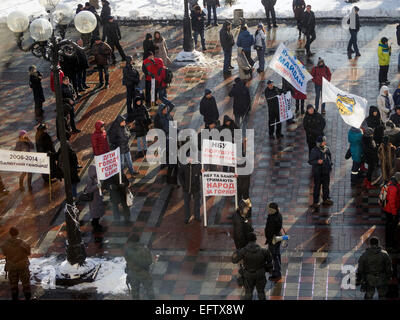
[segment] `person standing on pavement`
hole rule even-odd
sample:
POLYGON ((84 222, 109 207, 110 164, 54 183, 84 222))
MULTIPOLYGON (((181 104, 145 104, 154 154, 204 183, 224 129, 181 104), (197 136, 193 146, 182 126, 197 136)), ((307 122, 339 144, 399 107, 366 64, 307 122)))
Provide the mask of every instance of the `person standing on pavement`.
POLYGON ((147 33, 143 42, 143 60, 147 59, 149 55, 149 52, 151 52, 154 54, 158 49, 154 44, 152 35, 151 33, 147 33))
POLYGON ((393 96, 394 103, 396 107, 396 111, 398 106, 399 108, 400 106, 400 82, 396 90, 394 91, 393 96))
MULTIPOLYGON (((26 131, 24 130, 20 130, 19 133, 19 137, 17 143, 16 141, 15 151, 30 152, 34 149, 34 145, 33 144, 29 138, 26 131)), ((23 185, 26 174, 27 176, 27 183, 29 192, 32 192, 32 173, 30 172, 22 172, 19 179, 19 189, 20 191, 24 191, 24 187, 23 185)))
POLYGON ((130 210, 127 204, 127 199, 126 195, 129 188, 129 181, 122 170, 121 175, 122 184, 120 184, 119 175, 117 174, 109 178, 103 182, 104 186, 110 193, 110 201, 112 205, 113 217, 114 221, 120 222, 121 218, 121 213, 119 207, 120 204, 123 210, 124 222, 126 224, 130 222, 130 210))
POLYGON ((136 86, 138 86, 140 82, 140 75, 138 71, 134 68, 133 60, 133 56, 127 56, 126 59, 126 64, 123 70, 123 75, 122 84, 127 87, 126 88, 127 110, 128 115, 133 111, 132 107, 132 103, 135 93, 136 86))
POLYGON ((76 54, 71 56, 65 55, 66 54, 62 55, 62 59, 60 62, 61 68, 63 71, 65 76, 69 78, 69 80, 73 87, 77 95, 77 99, 81 97, 78 93, 78 85, 77 78, 79 67, 79 62, 78 57, 76 54))
POLYGON ((110 144, 111 150, 116 150, 119 146, 120 150, 121 164, 121 170, 123 171, 125 167, 128 167, 131 177, 138 173, 134 171, 131 155, 129 143, 130 142, 131 134, 126 124, 126 120, 122 115, 118 115, 108 131, 108 139, 110 144))
POLYGON ((201 43, 203 52, 204 51, 206 51, 205 37, 204 33, 205 25, 206 15, 201 9, 199 5, 197 5, 191 13, 191 17, 193 33, 195 48, 197 47, 198 37, 200 34, 201 43))
POLYGON ((141 96, 137 96, 134 100, 134 107, 130 116, 128 113, 128 117, 134 122, 134 126, 133 130, 134 130, 137 141, 137 152, 136 159, 138 159, 146 156, 147 148, 146 136, 149 130, 149 126, 150 126, 152 122, 148 112, 143 102, 143 98, 141 96))
POLYGON ((42 107, 43 106, 43 102, 45 102, 45 99, 41 82, 43 76, 42 75, 37 69, 35 65, 33 65, 29 67, 29 83, 30 87, 32 90, 34 98, 35 108, 34 106, 36 120, 40 121, 43 117, 44 111, 42 107))
POLYGON ((386 129, 384 132, 384 135, 388 137, 389 141, 396 149, 400 147, 400 128, 397 128, 394 123, 390 120, 388 120, 385 125, 386 129))
MULTIPOLYGON (((400 21, 398 25, 396 28, 396 33, 397 43, 399 47, 400 45, 400 21)), ((398 72, 400 72, 400 53, 399 51, 398 60, 398 72)))
POLYGON ((200 208, 201 198, 200 189, 201 163, 195 163, 193 158, 189 157, 187 164, 183 164, 179 163, 178 172, 178 177, 179 181, 182 186, 183 190, 185 217, 184 223, 186 224, 189 223, 191 215, 190 208, 191 199, 193 196, 194 206, 194 215, 196 221, 201 221, 200 214, 200 208))
POLYGON ((305 46, 306 52, 308 57, 312 56, 314 53, 311 52, 310 47, 312 42, 316 39, 316 35, 315 30, 316 22, 314 13, 311 9, 311 5, 307 5, 306 10, 303 15, 302 22, 302 31, 306 36, 307 41, 305 46))
POLYGON ((329 149, 326 144, 326 136, 319 136, 316 141, 316 145, 311 151, 309 158, 309 164, 312 165, 312 170, 314 178, 314 183, 313 202, 312 206, 316 211, 319 207, 321 185, 322 186, 323 196, 322 194, 323 200, 322 205, 332 205, 333 201, 329 198, 329 193, 330 175, 332 168, 333 163, 331 157, 331 153, 329 149))
POLYGON ((377 103, 382 119, 383 122, 385 123, 389 120, 391 113, 394 109, 395 105, 394 104, 393 96, 389 93, 389 88, 385 85, 380 88, 380 93, 378 97, 377 98, 377 103))
POLYGON ((220 41, 224 54, 224 63, 223 72, 226 76, 231 74, 231 70, 235 68, 231 65, 232 50, 235 43, 234 38, 231 30, 232 26, 231 22, 227 21, 225 21, 222 28, 221 29, 219 34, 220 36, 220 41))
POLYGON ((278 0, 261 0, 261 2, 265 9, 266 17, 267 21, 268 29, 271 29, 271 25, 270 16, 271 15, 273 27, 276 28, 279 26, 276 23, 276 17, 274 7, 277 1, 278 0))
POLYGON ((141 245, 139 236, 134 232, 128 239, 124 252, 124 256, 126 261, 126 266, 125 271, 127 275, 126 282, 129 284, 132 297, 135 301, 140 299, 140 288, 141 284, 145 290, 149 300, 154 300, 155 296, 153 286, 153 282, 151 274, 150 267, 153 263, 153 259, 150 250, 142 244, 141 245))
POLYGON ((256 288, 259 300, 266 300, 265 292, 265 288, 267 281, 265 275, 265 273, 270 271, 272 267, 272 258, 269 250, 260 247, 256 242, 257 238, 254 233, 250 233, 248 237, 249 243, 245 247, 235 251, 232 256, 232 262, 237 263, 243 260, 244 269, 243 272, 243 279, 245 291, 245 300, 252 300, 254 288, 256 288))
POLYGON ((314 109, 313 105, 309 104, 307 107, 307 111, 305 116, 303 120, 303 126, 305 130, 306 134, 307 143, 309 150, 309 155, 312 149, 316 146, 316 139, 320 136, 324 136, 324 130, 326 123, 324 118, 314 109))
POLYGON ((109 85, 109 73, 108 68, 109 62, 108 62, 111 55, 112 51, 111 47, 105 42, 101 41, 100 37, 95 37, 95 42, 92 47, 91 53, 94 57, 95 64, 97 65, 97 69, 99 74, 99 89, 104 85, 103 76, 103 72, 105 76, 105 88, 108 89, 109 85))
POLYGON ((374 130, 368 127, 363 130, 364 132, 362 138, 362 148, 365 159, 365 161, 368 165, 368 169, 366 178, 364 178, 363 184, 366 189, 372 189, 376 187, 372 185, 372 175, 377 165, 379 160, 378 156, 377 147, 375 142, 373 138, 374 130))
MULTIPOLYGON (((145 80, 145 89, 146 105, 149 110, 151 107, 151 93, 152 87, 151 83, 152 79, 156 79, 157 76, 159 72, 159 68, 163 66, 163 63, 161 59, 157 58, 154 57, 154 52, 149 51, 147 54, 147 58, 143 61, 142 70, 145 75, 146 75, 145 80)), ((155 90, 154 97, 157 97, 157 87, 156 85, 155 90)))
POLYGON ((365 119, 364 124, 368 127, 372 128, 374 131, 374 141, 375 141, 377 146, 378 146, 382 143, 383 139, 384 131, 384 124, 381 117, 379 109, 375 106, 370 106, 369 110, 369 114, 367 118, 365 119))
POLYGON ((390 116, 390 119, 399 129, 400 125, 400 105, 397 105, 395 108, 395 113, 390 116))
POLYGON ((102 0, 102 9, 100 15, 101 23, 103 27, 103 42, 104 40, 105 35, 106 31, 106 28, 109 22, 109 19, 107 19, 111 16, 111 12, 110 3, 106 0, 102 0))
POLYGON ((267 206, 268 215, 264 232, 266 240, 266 243, 271 254, 273 259, 273 270, 272 274, 269 278, 270 281, 276 282, 281 279, 281 258, 280 247, 281 243, 280 241, 273 244, 273 240, 275 236, 281 236, 282 222, 282 216, 279 211, 278 204, 273 202, 267 206))
POLYGON ((103 121, 99 120, 95 122, 95 131, 92 135, 91 138, 91 142, 94 156, 98 156, 107 153, 111 150, 110 149, 107 139, 107 134, 105 128, 105 124, 103 121))
POLYGON ((78 59, 77 82, 78 92, 82 92, 90 88, 86 83, 86 71, 89 67, 88 60, 85 52, 83 48, 83 41, 84 40, 80 39, 77 42, 78 46, 81 47, 76 50, 76 54, 78 59))
POLYGON ((165 65, 169 65, 172 63, 168 55, 168 49, 167 44, 165 40, 161 35, 160 31, 155 31, 154 34, 154 39, 153 43, 156 48, 157 48, 155 52, 155 58, 161 58, 165 65))
POLYGON ((382 37, 379 44, 378 49, 378 57, 380 69, 379 70, 379 85, 381 86, 390 84, 387 77, 389 69, 390 60, 391 52, 391 46, 388 45, 388 38, 384 37, 382 37))
POLYGON ((215 99, 212 95, 212 93, 210 89, 205 89, 205 93, 203 97, 200 102, 200 113, 203 117, 203 120, 206 126, 211 123, 219 121, 218 120, 220 115, 218 109, 217 104, 215 99))
MULTIPOLYGON (((80 181, 79 173, 79 169, 83 167, 79 166, 78 159, 76 152, 72 148, 69 142, 67 142, 70 171, 70 175, 72 187, 72 195, 75 199, 77 196, 77 188, 78 184, 80 181)), ((58 169, 62 174, 63 178, 64 176, 64 165, 63 160, 61 156, 61 148, 59 148, 59 149, 56 156, 58 160, 57 165, 58 169)))
POLYGON ((214 21, 213 26, 218 26, 217 17, 217 7, 221 7, 220 6, 219 0, 203 0, 203 6, 206 7, 207 7, 208 17, 208 21, 206 27, 211 26, 211 9, 213 12, 213 19, 214 21))
POLYGON ((267 87, 264 92, 266 100, 268 107, 268 117, 269 139, 275 139, 274 132, 276 129, 276 138, 280 139, 284 136, 281 134, 281 130, 282 124, 280 123, 279 108, 279 104, 278 97, 282 92, 282 90, 275 86, 273 80, 267 80, 267 87))
POLYGON ((251 205, 250 201, 246 201, 242 199, 239 203, 239 207, 238 208, 233 215, 232 219, 233 227, 233 237, 236 249, 238 250, 244 248, 249 242, 249 234, 253 232, 254 230, 251 223, 248 219, 248 215, 251 209, 251 205))
POLYGON ((378 238, 374 237, 370 237, 369 246, 361 256, 358 261, 358 265, 356 277, 356 286, 361 285, 361 291, 365 291, 364 299, 368 300, 372 299, 376 290, 378 291, 379 299, 382 300, 386 299, 386 294, 387 296, 389 282, 392 278, 393 273, 392 266, 392 262, 387 252, 380 247, 378 238))
POLYGON ((383 143, 380 144, 378 148, 378 156, 380 161, 380 165, 382 173, 382 178, 385 184, 390 178, 391 178, 396 171, 396 147, 391 144, 388 136, 384 136, 383 139, 383 143))
POLYGON ((264 72, 265 66, 265 54, 266 46, 265 42, 266 38, 266 32, 264 27, 262 23, 259 23, 256 30, 254 38, 255 40, 254 47, 257 53, 258 60, 259 62, 259 66, 257 70, 258 73, 264 72))
MULTIPOLYGON (((311 73, 312 77, 313 77, 312 81, 314 82, 315 86, 315 95, 316 93, 315 102, 315 108, 317 112, 319 109, 319 103, 321 98, 322 100, 322 90, 323 78, 324 78, 329 81, 331 81, 331 77, 332 75, 330 70, 328 66, 326 66, 324 61, 322 58, 318 58, 318 61, 317 66, 314 66, 311 73)), ((321 114, 325 114, 326 112, 325 107, 325 103, 322 103, 321 108, 321 114)))
POLYGON ((251 79, 252 77, 252 73, 253 69, 246 56, 245 53, 241 47, 237 47, 237 60, 239 72, 239 76, 241 80, 246 81, 251 79))
POLYGON ((304 116, 305 112, 304 106, 305 104, 305 100, 307 99, 307 95, 295 89, 294 88, 294 92, 293 99, 295 99, 295 105, 296 107, 295 112, 297 116, 302 115, 300 116, 304 116))
POLYGON ((126 56, 119 42, 121 39, 121 34, 120 29, 117 22, 115 21, 114 20, 113 16, 109 16, 108 19, 108 23, 106 24, 104 32, 102 41, 105 41, 107 38, 106 42, 108 43, 111 49, 111 52, 112 64, 116 65, 116 58, 114 52, 114 51, 116 47, 121 57, 122 61, 126 61, 126 56))
POLYGON ((10 236, 1 247, 2 252, 5 257, 6 263, 4 269, 9 280, 12 300, 19 300, 19 291, 18 284, 20 280, 22 283, 24 296, 27 301, 31 299, 30 275, 29 266, 30 263, 28 258, 31 253, 30 245, 18 237, 19 232, 17 228, 13 227, 9 231, 10 236))
POLYGON ((64 112, 68 112, 70 120, 70 124, 72 131, 72 133, 76 134, 81 132, 82 131, 76 128, 75 119, 75 110, 74 112, 76 97, 76 93, 73 87, 70 83, 69 81, 69 77, 65 76, 64 75, 63 81, 61 86, 61 90, 64 106, 64 108, 67 110, 64 112))
POLYGON ((167 80, 167 67, 163 64, 163 60, 160 58, 156 60, 158 71, 157 69, 156 82, 156 89, 158 93, 158 96, 162 103, 163 103, 172 109, 175 107, 171 101, 166 98, 168 98, 167 93, 167 89, 168 83, 166 82, 167 80))
POLYGON ((103 226, 99 223, 100 219, 105 213, 105 206, 103 202, 102 196, 100 195, 99 188, 100 185, 97 176, 96 168, 94 165, 90 165, 88 172, 89 179, 86 186, 84 192, 93 194, 93 199, 89 203, 89 207, 91 220, 91 224, 94 232, 103 232, 104 230, 103 226))
POLYGON ((305 1, 303 0, 293 0, 293 4, 292 4, 294 15, 295 20, 296 18, 297 23, 297 27, 299 31, 298 41, 299 40, 301 39, 302 27, 302 22, 303 16, 306 6, 305 1))
POLYGON ((359 32, 360 28, 360 21, 358 11, 359 13, 359 9, 356 5, 353 9, 347 22, 350 26, 349 27, 350 34, 351 36, 348 45, 347 50, 347 54, 349 59, 352 59, 352 53, 356 53, 356 57, 362 56, 361 55, 358 48, 357 41, 357 33, 359 32))
POLYGON ((361 160, 363 152, 362 145, 362 138, 363 134, 360 128, 351 127, 349 130, 348 135, 348 141, 350 145, 351 156, 353 161, 352 167, 351 170, 351 186, 355 186, 360 176, 360 172, 361 160))
POLYGON ((96 9, 95 8, 90 2, 86 2, 83 10, 89 11, 93 13, 95 15, 97 23, 95 28, 93 32, 92 30, 91 37, 90 46, 92 47, 94 42, 97 37, 100 37, 100 27, 101 19, 97 13, 96 9))
POLYGON ((233 113, 235 120, 236 125, 242 129, 242 136, 245 137, 246 133, 248 119, 251 107, 251 100, 249 88, 245 84, 238 76, 234 81, 235 82, 228 96, 233 98, 233 113))
POLYGON ((247 60, 251 66, 251 68, 254 64, 254 62, 251 56, 251 48, 254 44, 254 38, 252 34, 248 31, 248 27, 246 24, 241 26, 241 31, 237 39, 237 46, 238 48, 242 48, 247 60))

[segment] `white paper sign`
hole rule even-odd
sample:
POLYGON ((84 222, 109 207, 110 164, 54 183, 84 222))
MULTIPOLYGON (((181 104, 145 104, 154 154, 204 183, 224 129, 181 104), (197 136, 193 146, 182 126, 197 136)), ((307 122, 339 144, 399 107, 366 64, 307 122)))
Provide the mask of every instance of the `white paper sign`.
POLYGON ((120 148, 118 146, 118 148, 114 150, 104 154, 103 155, 95 156, 95 162, 98 180, 105 180, 119 173, 121 170, 120 152, 120 148))
POLYGON ((33 173, 37 173, 50 174, 50 160, 46 153, 29 152, 25 152, 8 150, 0 150, 0 171, 28 172, 33 173))
POLYGON ((235 167, 237 162, 236 144, 229 142, 204 139, 202 147, 202 164, 212 164, 217 165, 230 166, 235 167))
POLYGON ((283 122, 293 118, 293 113, 291 108, 292 102, 292 97, 290 92, 285 93, 287 94, 282 94, 278 96, 279 106, 280 122, 283 122))
POLYGON ((237 180, 234 173, 216 172, 203 172, 203 196, 235 196, 237 191, 237 180))

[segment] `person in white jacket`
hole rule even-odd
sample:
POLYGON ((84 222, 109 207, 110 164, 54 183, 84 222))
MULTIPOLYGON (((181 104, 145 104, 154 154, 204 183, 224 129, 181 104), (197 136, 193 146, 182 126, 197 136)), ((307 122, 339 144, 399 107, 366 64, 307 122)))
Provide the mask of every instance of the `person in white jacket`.
POLYGON ((392 96, 389 92, 389 90, 387 86, 382 86, 380 90, 380 93, 377 99, 377 103, 381 116, 383 122, 386 123, 389 119, 391 113, 394 108, 394 101, 392 96))

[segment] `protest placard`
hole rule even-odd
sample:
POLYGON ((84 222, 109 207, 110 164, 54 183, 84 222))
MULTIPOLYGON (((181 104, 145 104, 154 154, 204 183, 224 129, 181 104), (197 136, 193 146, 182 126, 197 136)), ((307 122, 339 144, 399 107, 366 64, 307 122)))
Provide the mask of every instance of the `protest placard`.
POLYGON ((35 173, 50 174, 50 160, 46 153, 26 152, 17 151, 9 150, 0 150, 0 171, 26 172, 35 173))
POLYGON ((236 178, 234 173, 217 172, 208 172, 203 172, 203 192, 204 196, 235 196, 237 187, 236 184, 236 178))
POLYGON ((235 167, 237 162, 236 148, 236 144, 230 142, 218 141, 204 139, 202 147, 202 164, 210 164, 235 167))
POLYGON ((114 150, 99 156, 95 156, 95 162, 98 180, 105 180, 121 172, 120 152, 120 148, 118 146, 118 148, 114 150))

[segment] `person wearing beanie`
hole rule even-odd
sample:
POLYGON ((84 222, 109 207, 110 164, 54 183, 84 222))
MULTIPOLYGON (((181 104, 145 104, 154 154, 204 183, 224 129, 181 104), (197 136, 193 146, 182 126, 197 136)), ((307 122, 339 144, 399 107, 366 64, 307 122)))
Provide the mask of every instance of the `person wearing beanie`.
POLYGON ((362 138, 363 134, 360 128, 351 127, 349 130, 348 135, 348 141, 350 145, 351 156, 353 161, 353 164, 351 170, 351 186, 355 186, 360 176, 360 167, 362 162, 361 159, 363 153, 362 146, 362 138))
POLYGON ((315 110, 313 105, 309 104, 306 109, 306 113, 303 120, 303 125, 306 135, 307 143, 309 150, 309 155, 312 149, 316 146, 316 140, 318 136, 324 136, 324 130, 326 123, 324 118, 315 110))
POLYGON ((297 23, 297 27, 299 31, 298 41, 299 40, 301 39, 302 24, 302 20, 306 5, 304 0, 293 0, 293 4, 292 4, 295 20, 296 18, 297 23))
POLYGON ((119 42, 121 39, 121 33, 117 21, 114 21, 113 16, 109 16, 108 19, 108 23, 104 25, 102 41, 106 41, 110 47, 111 48, 111 52, 112 64, 115 65, 116 63, 116 58, 114 52, 114 51, 116 47, 121 57, 122 61, 126 61, 126 56, 119 42))
POLYGON ((268 214, 266 224, 264 231, 266 243, 271 254, 273 259, 273 271, 271 276, 268 280, 276 282, 281 279, 281 256, 280 249, 281 241, 273 244, 273 240, 275 236, 281 236, 282 222, 282 216, 280 212, 277 203, 271 202, 273 203, 268 204, 267 209, 268 214))
POLYGON ((35 112, 35 116, 38 121, 41 121, 43 118, 44 111, 42 107, 43 106, 43 102, 45 102, 45 99, 41 82, 43 77, 42 75, 37 69, 35 65, 33 65, 29 67, 29 81, 30 89, 31 87, 33 93, 35 106, 34 107, 35 112))
POLYGON ((254 38, 252 34, 248 31, 248 29, 247 25, 242 25, 241 30, 237 39, 237 47, 242 49, 243 52, 246 57, 247 60, 251 67, 253 67, 254 63, 254 61, 251 56, 251 48, 254 44, 254 38))
POLYGON ((378 50, 379 66, 380 67, 379 72, 379 84, 380 86, 385 85, 389 85, 390 83, 387 78, 388 70, 389 72, 389 67, 391 52, 391 46, 389 46, 388 42, 388 38, 384 37, 382 37, 378 46, 378 50))
POLYGON ((258 73, 264 72, 265 66, 265 54, 266 46, 265 42, 266 38, 266 32, 264 27, 262 23, 258 23, 257 29, 254 36, 255 41, 254 46, 255 50, 256 50, 259 63, 259 66, 257 70, 258 73))
POLYGON ((197 46, 198 41, 198 37, 200 34, 201 44, 203 52, 207 50, 206 48, 204 31, 205 29, 205 24, 206 16, 205 12, 201 10, 201 8, 198 4, 191 13, 191 17, 193 34, 195 49, 197 46))
POLYGON ((315 26, 316 26, 315 14, 314 13, 311 9, 311 5, 306 5, 306 10, 303 15, 302 22, 302 30, 306 37, 307 41, 305 47, 308 58, 309 57, 315 54, 311 52, 310 48, 311 44, 316 38, 315 26))
POLYGON ((393 176, 396 171, 396 147, 391 144, 388 136, 384 136, 383 139, 383 143, 380 144, 378 148, 378 155, 382 172, 382 177, 385 184, 392 176, 393 176))
MULTIPOLYGON (((34 146, 30 139, 29 138, 26 131, 24 130, 20 130, 19 133, 18 141, 16 142, 15 151, 30 152, 34 150, 34 146)), ((23 185, 26 174, 27 176, 27 180, 28 188, 29 192, 32 192, 32 173, 30 172, 23 172, 20 174, 19 183, 19 188, 20 192, 25 190, 23 185)))
POLYGON ((262 248, 256 243, 257 237, 253 232, 248 235, 249 243, 243 248, 234 252, 232 256, 232 263, 238 263, 243 260, 243 265, 240 266, 239 273, 242 276, 239 278, 242 286, 243 285, 245 289, 245 300, 252 300, 254 288, 256 288, 259 301, 260 300, 266 300, 265 290, 266 282, 267 284, 265 273, 267 272, 271 272, 272 266, 272 258, 269 250, 262 248))
POLYGON ((329 198, 329 193, 330 175, 332 168, 333 161, 332 163, 331 153, 327 145, 325 136, 319 136, 316 140, 316 145, 311 151, 309 158, 309 164, 312 165, 312 169, 314 180, 313 203, 311 207, 316 210, 318 210, 319 206, 321 186, 322 186, 322 196, 323 200, 322 204, 327 205, 332 205, 333 201, 329 198))
POLYGON ((242 199, 239 203, 239 207, 235 212, 232 218, 233 228, 233 237, 236 249, 238 250, 245 247, 249 243, 248 234, 254 231, 253 227, 251 226, 251 222, 248 218, 248 214, 251 208, 248 202, 242 199))
POLYGON ((106 28, 109 22, 109 19, 108 19, 111 15, 111 10, 110 3, 106 0, 102 0, 102 9, 100 15, 101 23, 103 27, 103 38, 106 33, 106 28))
POLYGON ((396 172, 390 179, 387 184, 387 188, 386 203, 383 204, 383 211, 386 217, 385 228, 385 246, 388 251, 394 251, 398 249, 398 243, 396 233, 397 226, 399 222, 400 198, 400 172, 396 172))
POLYGON ((242 136, 245 137, 249 115, 251 107, 251 100, 249 88, 245 84, 238 76, 234 81, 235 82, 232 88, 229 93, 229 97, 233 97, 233 113, 235 120, 236 125, 242 129, 242 136))
POLYGON ((91 36, 90 46, 93 46, 94 41, 95 43, 95 38, 99 37, 100 39, 100 29, 101 19, 97 12, 95 7, 89 2, 86 2, 84 7, 83 10, 88 11, 89 11, 95 15, 97 23, 94 31, 92 31, 91 36))
POLYGON ((107 89, 109 86, 109 80, 108 61, 111 55, 112 51, 111 47, 105 42, 101 41, 100 37, 96 37, 95 43, 92 45, 91 53, 94 57, 94 61, 97 66, 97 68, 99 75, 99 89, 104 85, 103 76, 103 72, 105 77, 105 88, 107 89))
POLYGON ((374 131, 374 142, 375 140, 377 146, 379 146, 383 140, 384 130, 385 126, 382 120, 381 114, 377 106, 370 106, 369 110, 369 114, 367 118, 364 121, 362 125, 364 127, 368 127, 373 129, 374 131))
POLYGON ((274 140, 274 131, 276 131, 276 138, 280 139, 284 136, 281 133, 282 124, 280 123, 279 106, 278 96, 284 92, 273 84, 275 83, 271 80, 267 80, 267 87, 264 92, 266 101, 268 106, 268 118, 269 138, 274 140))
POLYGON ((235 68, 231 65, 232 50, 235 43, 233 35, 231 30, 232 26, 231 22, 227 21, 225 21, 222 28, 221 29, 219 34, 220 38, 220 43, 224 53, 224 62, 223 73, 227 75, 231 75, 231 70, 235 68))
POLYGON ((18 284, 20 280, 22 283, 24 296, 26 300, 31 300, 31 295, 29 261, 28 257, 31 253, 30 245, 18 237, 19 232, 17 228, 13 227, 9 230, 10 237, 1 247, 2 252, 5 257, 6 264, 4 269, 9 280, 12 300, 19 300, 19 293, 18 284))
POLYGON ((365 292, 364 300, 372 300, 376 290, 378 291, 378 295, 380 300, 386 299, 387 291, 388 293, 389 283, 392 279, 393 274, 392 263, 391 259, 388 253, 379 246, 379 241, 377 237, 371 237, 369 240, 369 246, 359 258, 356 276, 356 286, 361 285, 362 291, 365 292))
POLYGON ((154 101, 152 101, 152 92, 151 94, 152 86, 152 82, 154 78, 155 83, 155 87, 154 98, 158 97, 158 93, 157 80, 159 79, 159 75, 164 67, 163 61, 159 58, 155 58, 154 51, 148 51, 142 65, 142 70, 145 75, 145 99, 147 108, 150 109, 154 101))
POLYGON ((388 121, 391 114, 395 107, 393 98, 389 91, 388 87, 384 84, 380 89, 380 93, 378 97, 377 98, 377 105, 381 115, 382 119, 382 120, 385 124, 387 120, 388 121))
POLYGON ((394 123, 390 120, 388 120, 385 125, 386 126, 386 130, 384 131, 384 135, 388 137, 391 144, 397 148, 400 147, 400 128, 396 127, 394 123))
POLYGON ((372 175, 379 161, 377 147, 376 143, 374 140, 374 128, 366 127, 362 136, 362 149, 365 161, 368 165, 367 175, 364 179, 363 184, 366 189, 372 189, 377 187, 372 184, 372 175))
POLYGON ((352 60, 352 53, 356 53, 356 57, 362 56, 361 55, 358 48, 357 41, 357 33, 359 32, 360 28, 360 21, 358 11, 359 13, 359 8, 356 6, 354 6, 347 22, 348 25, 349 23, 349 29, 351 36, 348 45, 347 50, 348 58, 352 60))
MULTIPOLYGON (((324 61, 322 58, 318 58, 318 62, 317 65, 312 68, 311 74, 313 78, 312 81, 314 82, 315 86, 315 108, 317 112, 319 109, 319 104, 321 98, 322 100, 322 88, 323 78, 324 78, 329 81, 331 80, 331 72, 328 66, 326 66, 324 61)), ((321 108, 321 114, 325 114, 326 112, 325 107, 325 103, 322 103, 321 108)))
POLYGON ((129 113, 133 112, 132 105, 133 99, 135 94, 136 86, 138 86, 140 82, 140 75, 138 71, 134 68, 134 64, 133 57, 131 56, 127 56, 126 59, 126 64, 123 70, 123 75, 122 84, 127 87, 126 88, 126 89, 127 112, 129 116, 129 113))
POLYGON ((274 7, 277 1, 275 0, 261 0, 262 5, 263 5, 265 10, 268 28, 269 30, 271 29, 271 25, 270 16, 271 14, 272 23, 274 28, 278 28, 278 26, 276 23, 276 17, 274 7))
POLYGON ((205 89, 205 92, 203 97, 200 102, 200 110, 199 108, 200 113, 203 117, 203 120, 205 124, 206 125, 211 124, 210 123, 218 121, 219 117, 219 113, 217 104, 215 99, 212 95, 212 93, 210 89, 205 89))
POLYGON ((151 125, 152 121, 148 111, 144 105, 144 99, 139 94, 134 100, 134 105, 132 113, 128 113, 128 117, 127 122, 134 122, 134 126, 133 131, 135 132, 135 136, 137 141, 137 150, 136 159, 141 158, 146 156, 147 150, 147 145, 146 136, 149 130, 149 126, 151 125))

